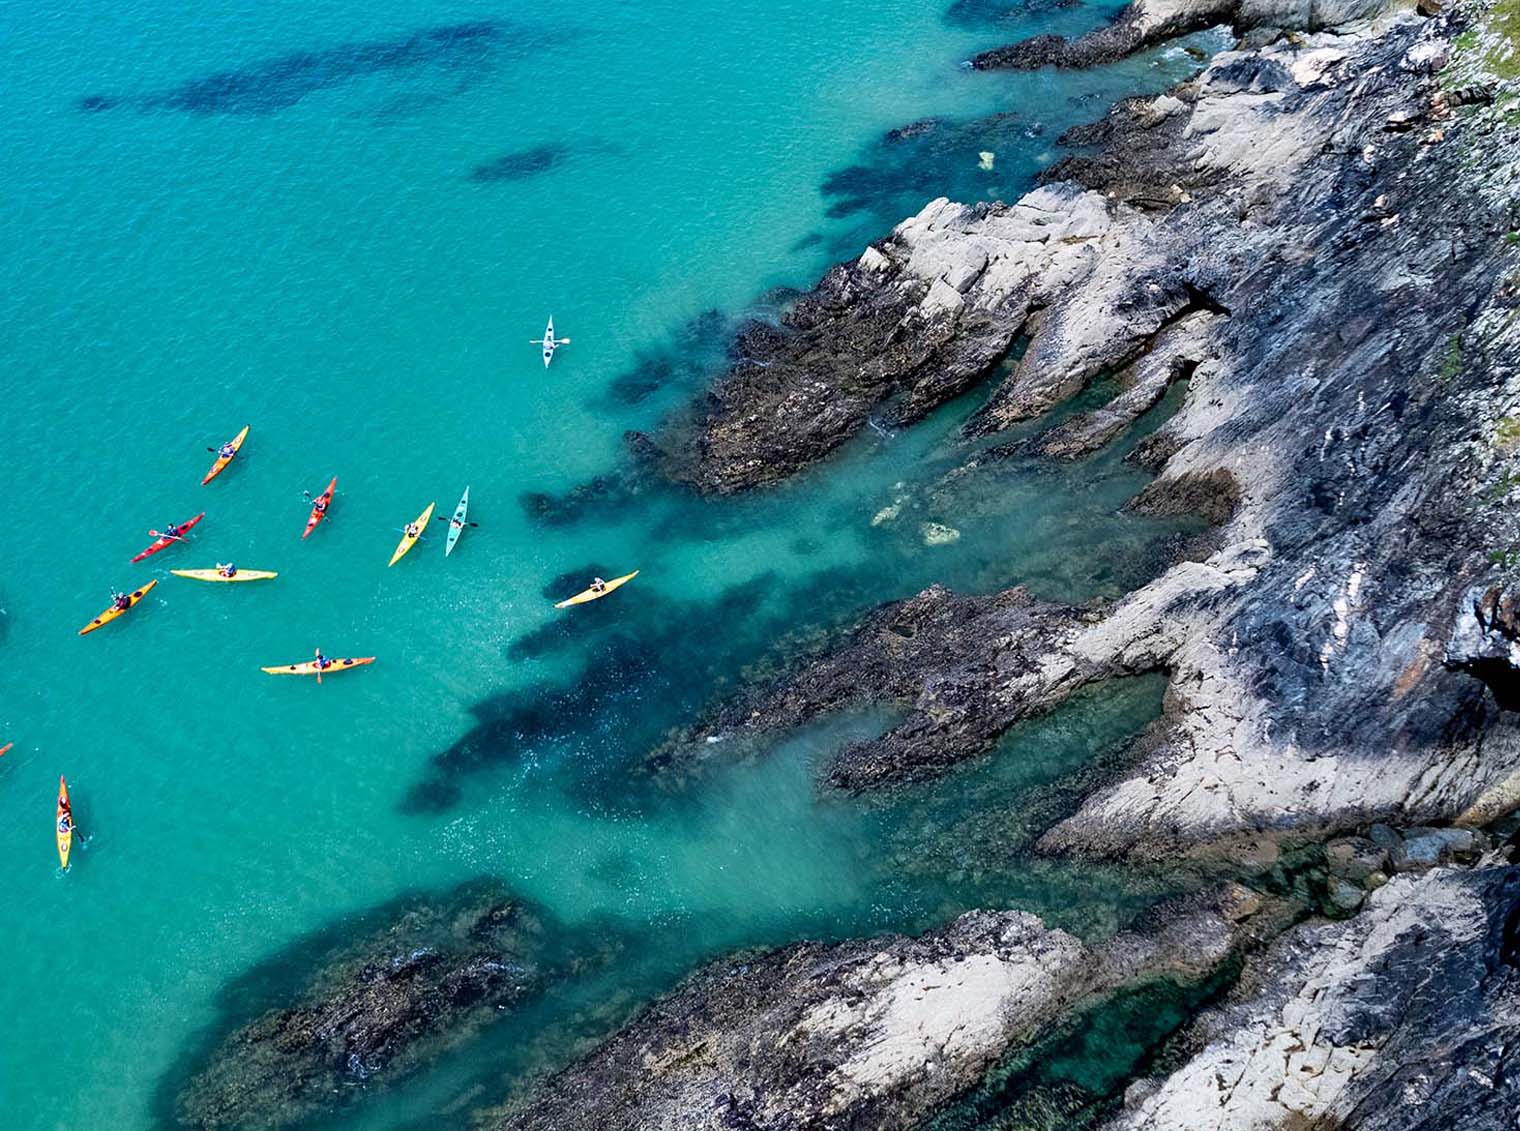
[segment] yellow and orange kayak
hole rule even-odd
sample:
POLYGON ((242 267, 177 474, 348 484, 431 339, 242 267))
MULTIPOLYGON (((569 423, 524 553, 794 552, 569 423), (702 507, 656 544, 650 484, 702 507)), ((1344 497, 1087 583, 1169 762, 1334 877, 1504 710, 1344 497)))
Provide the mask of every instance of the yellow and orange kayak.
POLYGON ((139 603, 157 584, 157 579, 152 579, 140 588, 133 591, 128 595, 128 603, 125 608, 118 608, 113 605, 98 616, 78 631, 78 635, 87 635, 119 617, 139 603))
POLYGON ((233 449, 233 455, 224 457, 219 455, 201 482, 203 486, 208 484, 220 474, 233 459, 244 442, 252 425, 246 425, 230 443, 233 449))
POLYGON ((250 570, 239 568, 233 576, 226 576, 218 569, 202 569, 174 570, 168 571, 173 575, 205 582, 235 583, 271 579, 279 575, 274 571, 250 570))
POLYGON ((61 775, 55 817, 55 830, 57 847, 61 868, 68 869, 73 836, 73 822, 65 777, 61 775))
POLYGON ((409 552, 417 542, 431 518, 436 504, 431 502, 418 517, 412 527, 417 533, 413 534, 404 533, 387 566, 392 566, 409 552))
POLYGON ((573 596, 555 604, 554 608, 563 608, 587 603, 604 597, 636 577, 640 571, 636 570, 628 574, 608 581, 601 589, 588 588, 573 596))
POLYGON ((262 671, 268 674, 320 675, 330 675, 336 672, 374 663, 376 656, 353 658, 333 658, 327 667, 319 669, 315 660, 294 664, 262 667, 262 671))

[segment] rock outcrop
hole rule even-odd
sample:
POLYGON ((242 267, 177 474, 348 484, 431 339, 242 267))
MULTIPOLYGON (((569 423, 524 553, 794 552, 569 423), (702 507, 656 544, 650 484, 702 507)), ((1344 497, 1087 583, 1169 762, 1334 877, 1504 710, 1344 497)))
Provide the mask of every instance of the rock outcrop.
POLYGON ((1468 872, 1444 870, 1396 878, 1370 895, 1360 915, 1340 923, 1314 922, 1292 929, 1251 963, 1229 1002, 1199 1019, 1190 1038, 1199 1051, 1166 1078, 1131 1087, 1132 1104, 1107 1126, 1107 1131, 1287 1131, 1323 1127, 1510 1131, 1520 1102, 1520 868, 1497 863, 1468 872))
POLYGON ((1150 977, 1201 978, 1230 955, 1282 926, 1289 907, 1232 886, 1218 893, 1157 910, 1140 928, 1093 947, 1022 912, 971 912, 922 937, 891 936, 827 946, 809 943, 727 959, 699 971, 577 1064, 555 1076, 492 1124, 501 1131, 725 1131, 737 1127, 771 1131, 803 1127, 860 1131, 914 1127, 937 1106, 977 1082, 1010 1045, 1026 1040, 1081 999, 1150 977))
POLYGON ((175 1114, 182 1125, 199 1128, 280 1128, 301 1124, 320 1113, 349 1104, 370 1091, 400 1079, 512 1009, 536 997, 574 962, 540 911, 491 884, 468 885, 438 900, 413 900, 373 930, 343 943, 303 965, 301 986, 288 1003, 264 1011, 223 1037, 178 1095, 175 1114))
POLYGON ((1107 25, 1071 41, 1058 35, 1042 35, 975 55, 969 64, 977 70, 1016 69, 1024 70, 1042 67, 1083 68, 1111 62, 1163 41, 1219 25, 1228 25, 1240 34, 1257 28, 1279 31, 1313 31, 1338 27, 1394 9, 1391 0, 1166 0, 1133 0, 1107 25))
MULTIPOLYGON (((908 710, 908 718, 880 741, 847 751, 830 769, 834 782, 856 789, 921 776, 988 747, 1006 724, 1045 709, 1085 682, 1144 669, 1168 673, 1167 736, 1130 775, 1098 791, 1040 842, 1046 851, 1163 858, 1261 838, 1310 840, 1371 824, 1484 823, 1520 804, 1520 758, 1503 603, 1482 594, 1514 589, 1511 436, 1520 390, 1520 260, 1512 246, 1508 191, 1520 136, 1497 111, 1442 85, 1464 80, 1454 42, 1462 15, 1425 20, 1411 13, 1345 32, 1307 35, 1216 56, 1199 77, 1157 98, 1122 104, 1097 131, 1101 148, 1062 169, 1069 178, 1011 206, 934 204, 835 276, 904 314, 897 341, 931 325, 948 351, 969 320, 980 344, 1029 335, 1028 348, 970 421, 962 480, 1008 451, 969 445, 1057 405, 1104 373, 1123 371, 1129 386, 1108 406, 1016 447, 1060 456, 1089 449, 1186 372, 1179 412, 1134 452, 1158 477, 1132 504, 1149 513, 1201 512, 1218 525, 1208 561, 1182 563, 1107 610, 1053 611, 1009 597, 965 599, 934 591, 870 619, 836 651, 724 707, 657 761, 722 756, 729 738, 783 729, 808 713, 874 699, 908 710), (907 625, 913 637, 894 642, 892 620, 933 607, 947 614, 907 625), (1038 215, 1055 239, 1005 238, 1038 215)), ((698 482, 726 489, 770 480, 821 454, 777 405, 828 404, 828 370, 810 369, 807 386, 773 366, 766 386, 720 385, 721 410, 698 424, 698 482), (788 458, 726 447, 735 420, 788 458)), ((860 372, 880 372, 872 342, 811 328, 852 344, 860 372)))

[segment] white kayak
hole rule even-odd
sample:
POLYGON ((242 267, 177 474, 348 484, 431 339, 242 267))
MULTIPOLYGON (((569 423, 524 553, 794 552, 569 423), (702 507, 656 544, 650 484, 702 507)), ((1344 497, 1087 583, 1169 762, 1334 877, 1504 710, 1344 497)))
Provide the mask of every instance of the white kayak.
POLYGON ((467 516, 469 496, 469 489, 467 485, 454 513, 447 534, 445 553, 446 557, 451 554, 462 532, 467 516))
POLYGON ((566 344, 570 344, 570 337, 556 338, 552 314, 548 320, 544 336, 542 339, 531 340, 530 344, 541 345, 544 365, 547 370, 557 348, 566 344))

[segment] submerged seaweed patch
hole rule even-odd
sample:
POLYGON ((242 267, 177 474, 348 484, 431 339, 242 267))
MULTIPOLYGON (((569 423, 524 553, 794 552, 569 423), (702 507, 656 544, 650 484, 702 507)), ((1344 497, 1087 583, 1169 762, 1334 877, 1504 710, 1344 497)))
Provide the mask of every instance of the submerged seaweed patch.
POLYGON ((563 163, 569 156, 570 151, 566 147, 556 144, 545 144, 507 153, 488 161, 475 165, 468 178, 476 183, 498 183, 524 180, 549 172, 563 163))
POLYGON ((471 77, 490 67, 507 42, 509 26, 496 20, 433 26, 399 38, 351 42, 315 51, 293 52, 198 78, 158 92, 135 96, 95 94, 80 99, 78 109, 90 113, 128 106, 143 112, 172 111, 195 115, 268 115, 290 108, 312 94, 372 76, 430 69, 471 77))
POLYGON ((946 11, 945 18, 948 23, 958 26, 976 28, 1007 25, 1029 16, 1037 16, 1061 9, 1073 8, 1081 4, 1082 0, 955 0, 946 11))

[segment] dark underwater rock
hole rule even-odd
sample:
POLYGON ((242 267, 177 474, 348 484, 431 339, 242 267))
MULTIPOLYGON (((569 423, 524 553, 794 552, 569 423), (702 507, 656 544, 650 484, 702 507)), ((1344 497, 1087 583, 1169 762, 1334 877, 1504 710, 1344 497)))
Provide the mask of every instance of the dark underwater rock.
POLYGON ((179 1093, 175 1107, 179 1122, 187 1127, 269 1129, 297 1126, 316 1114, 350 1104, 374 1089, 397 1081, 510 1011, 540 995, 551 982, 575 967, 576 953, 542 911, 489 882, 465 886, 440 898, 413 898, 305 961, 289 1000, 242 1023, 222 1038, 179 1093))

